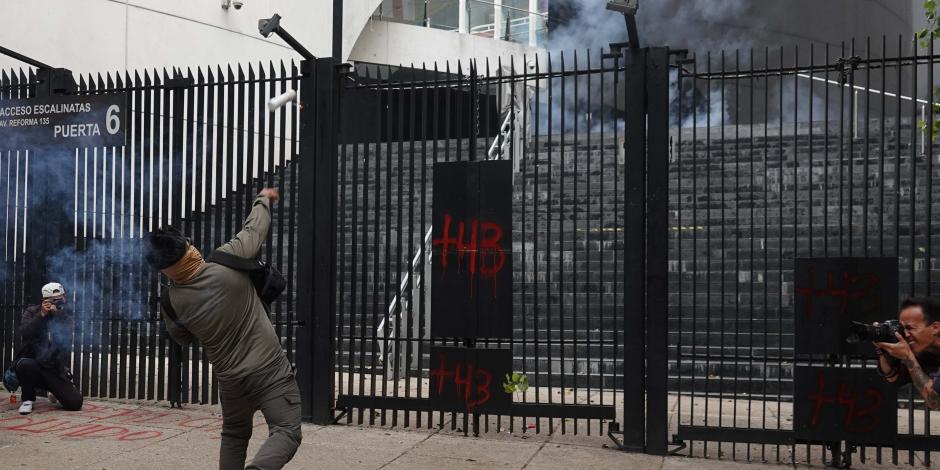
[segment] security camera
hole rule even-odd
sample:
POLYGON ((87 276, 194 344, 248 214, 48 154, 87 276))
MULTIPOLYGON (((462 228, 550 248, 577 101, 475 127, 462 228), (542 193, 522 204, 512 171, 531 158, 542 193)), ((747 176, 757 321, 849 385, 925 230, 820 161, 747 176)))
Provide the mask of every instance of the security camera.
POLYGON ((270 112, 274 112, 281 108, 289 103, 295 102, 297 95, 297 91, 291 89, 286 92, 273 98, 268 101, 267 106, 270 112))
POLYGON ((232 0, 233 5, 236 10, 240 10, 244 5, 244 1, 240 0, 232 0))

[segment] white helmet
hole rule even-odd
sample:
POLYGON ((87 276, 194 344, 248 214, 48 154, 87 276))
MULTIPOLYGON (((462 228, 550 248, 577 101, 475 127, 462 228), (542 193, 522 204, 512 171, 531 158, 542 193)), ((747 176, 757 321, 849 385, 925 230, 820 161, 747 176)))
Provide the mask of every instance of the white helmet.
POLYGON ((42 298, 49 298, 58 296, 63 295, 66 293, 63 286, 58 283, 53 282, 47 284, 42 287, 42 298))

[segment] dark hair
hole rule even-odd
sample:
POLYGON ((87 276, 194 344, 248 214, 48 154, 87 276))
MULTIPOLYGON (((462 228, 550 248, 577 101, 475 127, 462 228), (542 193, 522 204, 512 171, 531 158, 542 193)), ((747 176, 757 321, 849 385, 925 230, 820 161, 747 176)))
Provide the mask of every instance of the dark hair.
POLYGON ((931 324, 940 320, 940 300, 934 297, 911 297, 904 300, 901 305, 901 310, 911 307, 920 307, 924 316, 924 321, 926 325, 931 324))
POLYGON ((149 264, 156 269, 161 270, 171 266, 181 259, 187 252, 190 241, 184 234, 174 227, 170 226, 162 228, 158 228, 151 232, 147 237, 147 241, 149 245, 149 250, 146 255, 146 259, 149 264))

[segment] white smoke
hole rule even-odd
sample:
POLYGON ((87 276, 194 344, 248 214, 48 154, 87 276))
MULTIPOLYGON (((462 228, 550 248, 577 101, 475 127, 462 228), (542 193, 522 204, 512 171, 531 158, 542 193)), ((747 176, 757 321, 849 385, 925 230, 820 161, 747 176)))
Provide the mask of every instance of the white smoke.
MULTIPOLYGON (((641 46, 660 46, 667 45, 675 49, 687 48, 691 51, 699 51, 742 48, 758 44, 759 24, 753 15, 747 15, 753 5, 744 0, 640 0, 637 21, 641 46), (745 30, 729 26, 731 20, 737 19, 748 16, 751 28, 745 30)), ((558 0, 577 14, 565 24, 549 32, 549 50, 599 49, 607 47, 611 42, 623 42, 627 38, 624 20, 621 14, 606 10, 606 0, 558 0)))

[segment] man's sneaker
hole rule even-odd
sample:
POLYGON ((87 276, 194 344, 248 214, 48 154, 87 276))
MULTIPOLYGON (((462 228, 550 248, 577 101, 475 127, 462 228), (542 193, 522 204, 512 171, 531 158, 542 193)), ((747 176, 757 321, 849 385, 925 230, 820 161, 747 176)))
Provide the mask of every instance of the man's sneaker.
POLYGON ((32 412, 33 406, 33 401, 23 401, 19 408, 19 413, 22 415, 30 414, 32 412))
POLYGON ((48 393, 48 399, 50 403, 54 405, 58 403, 58 401, 57 399, 52 393, 48 393))

